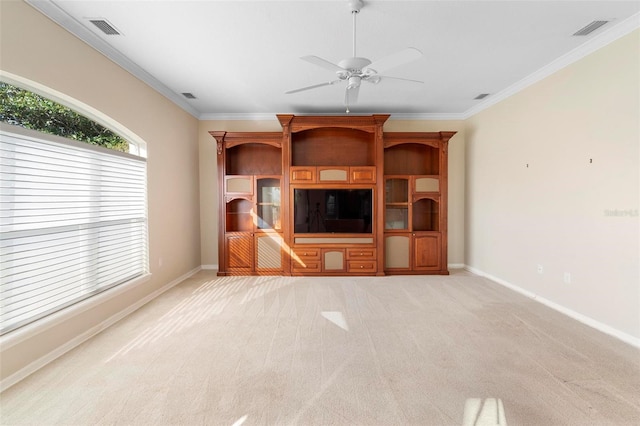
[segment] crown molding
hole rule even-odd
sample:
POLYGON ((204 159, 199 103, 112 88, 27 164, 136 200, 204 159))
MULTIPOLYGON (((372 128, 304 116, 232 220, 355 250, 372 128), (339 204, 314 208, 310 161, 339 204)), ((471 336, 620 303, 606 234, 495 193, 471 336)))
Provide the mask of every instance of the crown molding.
POLYGON ((276 120, 276 114, 280 114, 280 112, 276 113, 272 113, 204 113, 199 115, 198 120, 205 121, 209 120, 214 121, 255 121, 276 120))
POLYGON ((25 0, 25 2, 61 26, 61 27, 80 39, 99 52, 167 98, 175 104, 190 114, 197 118, 200 113, 188 103, 179 95, 158 80, 153 76, 110 45, 79 22, 68 14, 51 0, 25 0))
POLYGON ((640 28, 640 13, 636 13, 630 17, 591 38, 581 45, 548 64, 521 80, 494 95, 490 96, 484 101, 467 110, 462 115, 463 119, 467 119, 484 110, 512 96, 539 81, 549 76, 574 63, 581 59, 639 28, 640 28))
POLYGON ((410 120, 429 121, 436 121, 459 120, 463 120, 465 117, 463 113, 392 113, 390 119, 391 120, 405 120, 412 121, 410 120))
MULTIPOLYGON (((277 113, 205 113, 198 116, 198 120, 225 121, 259 121, 272 120, 278 114, 287 114, 279 112, 277 113)), ((466 117, 461 113, 391 113, 390 120, 410 120, 431 121, 454 120, 462 120, 466 117)), ((370 115, 374 113, 335 113, 301 114, 290 112, 290 114, 300 115, 329 116, 343 115, 346 116, 370 115)))

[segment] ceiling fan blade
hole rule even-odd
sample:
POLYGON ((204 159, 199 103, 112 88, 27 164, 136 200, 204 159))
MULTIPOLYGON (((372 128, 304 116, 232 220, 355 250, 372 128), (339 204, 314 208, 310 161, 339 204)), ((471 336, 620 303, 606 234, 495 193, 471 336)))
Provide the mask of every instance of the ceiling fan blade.
POLYGON ((311 55, 307 56, 299 58, 301 59, 318 66, 336 72, 340 71, 344 71, 344 69, 337 65, 319 57, 311 55))
POLYGON ((286 94, 290 94, 299 92, 316 88, 335 84, 336 83, 341 81, 343 80, 337 79, 332 81, 313 85, 297 89, 291 90, 284 93, 286 94))
MULTIPOLYGON (((411 82, 424 84, 424 81, 410 79, 397 77, 382 75, 377 75, 381 80, 388 79, 398 80, 411 82)), ((374 81, 373 81, 373 83, 378 83, 374 81)))
POLYGON ((378 60, 365 67, 363 71, 370 70, 374 71, 376 73, 380 73, 385 71, 421 58, 422 54, 417 48, 407 48, 378 60))
POLYGON ((347 106, 352 105, 357 103, 360 86, 361 85, 356 85, 358 86, 348 86, 345 92, 345 105, 347 106))

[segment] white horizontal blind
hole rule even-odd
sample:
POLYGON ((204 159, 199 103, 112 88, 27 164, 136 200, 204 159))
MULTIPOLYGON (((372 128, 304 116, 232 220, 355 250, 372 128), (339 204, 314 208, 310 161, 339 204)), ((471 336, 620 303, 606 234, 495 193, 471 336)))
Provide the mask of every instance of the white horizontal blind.
POLYGON ((146 159, 46 135, 0 130, 0 335, 121 283, 145 274, 148 270, 146 195, 146 159))

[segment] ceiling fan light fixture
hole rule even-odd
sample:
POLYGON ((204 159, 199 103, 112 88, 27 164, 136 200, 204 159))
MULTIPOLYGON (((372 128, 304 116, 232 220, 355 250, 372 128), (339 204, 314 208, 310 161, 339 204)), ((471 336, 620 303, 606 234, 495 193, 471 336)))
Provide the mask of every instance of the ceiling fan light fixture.
POLYGON ((359 87, 361 83, 361 77, 357 76, 351 76, 350 78, 349 76, 348 82, 347 89, 351 89, 359 87))
POLYGON ((367 77, 366 80, 367 81, 373 84, 377 84, 381 81, 381 77, 376 75, 371 75, 367 77))

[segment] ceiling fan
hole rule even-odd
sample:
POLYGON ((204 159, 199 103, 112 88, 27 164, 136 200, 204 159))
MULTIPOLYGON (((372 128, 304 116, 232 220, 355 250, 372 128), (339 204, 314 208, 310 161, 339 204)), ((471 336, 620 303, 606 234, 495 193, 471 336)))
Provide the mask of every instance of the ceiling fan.
POLYGON ((376 84, 383 79, 389 79, 400 80, 417 83, 425 83, 421 81, 384 75, 380 73, 418 59, 423 55, 417 48, 407 48, 373 62, 369 59, 356 56, 356 17, 365 3, 361 0, 348 0, 353 18, 353 56, 342 60, 337 64, 313 55, 301 57, 301 59, 318 66, 335 72, 337 78, 330 81, 287 91, 286 94, 290 94, 335 84, 343 81, 347 82, 345 93, 345 100, 346 112, 349 113, 349 106, 357 102, 361 81, 376 84))

